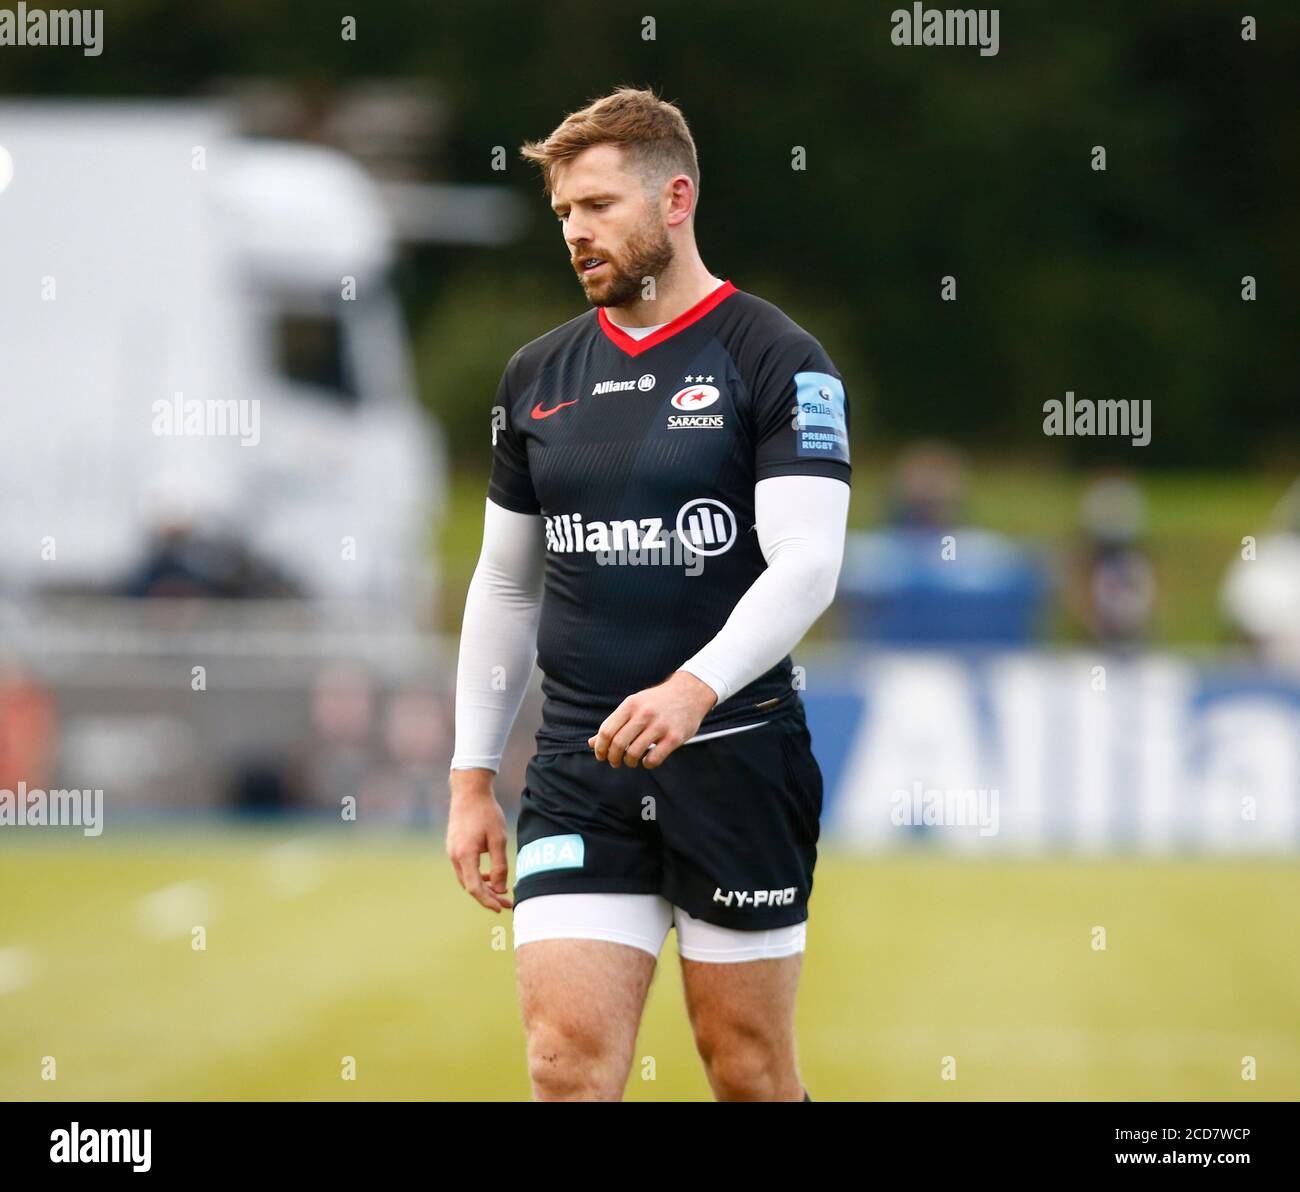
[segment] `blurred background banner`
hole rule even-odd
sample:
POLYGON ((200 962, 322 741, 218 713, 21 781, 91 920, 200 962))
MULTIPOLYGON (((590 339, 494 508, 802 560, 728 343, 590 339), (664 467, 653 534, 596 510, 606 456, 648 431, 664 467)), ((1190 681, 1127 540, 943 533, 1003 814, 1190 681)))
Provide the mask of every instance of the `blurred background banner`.
MULTIPOLYGON (((525 1096, 507 954, 442 859, 459 621, 480 541, 495 391, 513 351, 586 308, 539 181, 517 149, 616 84, 649 85, 684 108, 702 157, 699 247, 710 269, 779 306, 820 339, 847 381, 854 466, 850 535, 836 603, 793 656, 826 785, 803 1052, 828 1096, 932 1096, 930 1059, 963 1045, 979 1069, 955 1096, 1275 1096, 1300 1091, 1295 905, 1300 905, 1300 339, 1297 335, 1300 10, 1291 5, 1002 4, 998 47, 898 45, 892 4, 660 3, 650 13, 578 0, 544 4, 375 0, 354 16, 303 3, 120 1, 103 10, 100 47, 0 43, 0 1014, 0 1096, 341 1096, 336 1056, 365 1048, 368 1096, 525 1096), (102 791, 103 831, 92 838, 27 814, 56 791, 102 791), (1085 932, 1109 922, 1146 949, 1094 965, 1085 932), (211 926, 224 943, 192 970, 195 930, 211 926), (51 1052, 77 1074, 57 1086, 39 1075, 51 1052), (964 983, 970 1000, 949 1005, 936 975, 964 983), (1261 1084, 1238 1077, 1244 1055, 1261 1055, 1261 1084)), ((647 1030, 667 1075, 640 1098, 702 1095, 679 1021, 654 1009, 647 1030)), ((535 687, 521 711, 496 787, 509 815, 517 808, 540 706, 535 687)))
POLYGON ((932 848, 976 855, 993 852, 1145 855, 1295 853, 1300 844, 1300 682, 1204 665, 1172 653, 1117 655, 1029 652, 976 655, 868 652, 847 667, 842 653, 826 668, 814 667, 806 703, 828 789, 823 817, 835 840, 865 850, 932 848))

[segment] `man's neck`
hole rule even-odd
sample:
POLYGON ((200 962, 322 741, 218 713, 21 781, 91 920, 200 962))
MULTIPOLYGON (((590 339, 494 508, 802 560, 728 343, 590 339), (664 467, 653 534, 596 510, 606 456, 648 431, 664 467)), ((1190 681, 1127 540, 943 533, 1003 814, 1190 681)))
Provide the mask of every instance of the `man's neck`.
POLYGON ((714 276, 697 260, 698 269, 693 269, 689 277, 680 279, 667 276, 661 279, 657 287, 656 298, 650 301, 639 299, 634 303, 624 306, 606 308, 606 313, 612 323, 624 327, 639 327, 664 325, 693 307, 724 282, 714 276))

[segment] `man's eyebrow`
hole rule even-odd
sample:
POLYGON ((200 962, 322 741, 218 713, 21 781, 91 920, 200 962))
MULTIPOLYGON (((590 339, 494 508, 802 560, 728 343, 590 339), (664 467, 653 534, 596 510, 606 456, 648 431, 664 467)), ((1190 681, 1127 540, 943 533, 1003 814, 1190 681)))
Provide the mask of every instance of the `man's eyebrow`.
POLYGON ((582 203, 615 199, 619 196, 612 192, 597 192, 592 194, 579 196, 573 200, 565 201, 551 201, 552 210, 558 213, 559 209, 569 207, 575 203, 582 203))

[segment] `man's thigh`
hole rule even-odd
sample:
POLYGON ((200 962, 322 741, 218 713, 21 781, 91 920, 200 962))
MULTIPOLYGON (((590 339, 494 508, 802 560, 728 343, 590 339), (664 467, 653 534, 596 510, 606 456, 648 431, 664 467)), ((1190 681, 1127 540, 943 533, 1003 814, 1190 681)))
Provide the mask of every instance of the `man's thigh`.
POLYGON ((516 969, 535 1095, 610 1100, 621 1095, 631 1064, 640 1020, 660 949, 672 921, 672 908, 656 895, 600 894, 556 894, 526 899, 514 911, 516 969))
POLYGON ((657 958, 641 948, 599 939, 546 938, 527 943, 515 949, 516 969, 521 1011, 528 1040, 529 1066, 535 1095, 545 1098, 614 1100, 621 1097, 631 1066, 640 1021, 657 958))
POLYGON ((682 958, 681 963, 686 1002, 692 1025, 703 1042, 719 1042, 733 1033, 764 1041, 776 1048, 793 1047, 794 1015, 803 954, 796 953, 779 958, 729 963, 700 962, 682 958))
POLYGON ((803 1100, 805 1093, 797 1062, 794 1026, 794 1010, 803 955, 796 953, 782 957, 730 963, 702 962, 683 958, 681 962, 686 1004, 695 1041, 716 1096, 721 1100, 803 1100))

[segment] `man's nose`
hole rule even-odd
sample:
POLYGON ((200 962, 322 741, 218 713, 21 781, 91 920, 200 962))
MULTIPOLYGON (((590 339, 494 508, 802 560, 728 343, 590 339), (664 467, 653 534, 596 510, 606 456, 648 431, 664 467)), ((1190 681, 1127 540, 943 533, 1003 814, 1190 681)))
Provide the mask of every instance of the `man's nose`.
POLYGON ((589 242, 590 237, 581 219, 571 213, 566 220, 564 233, 565 239, 571 250, 576 250, 589 242))

